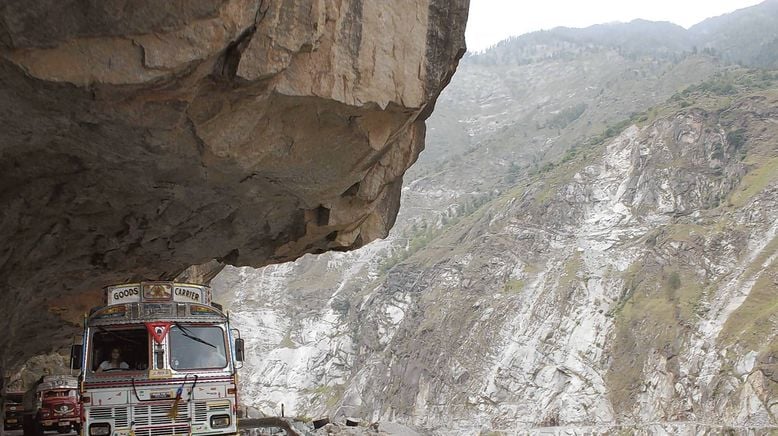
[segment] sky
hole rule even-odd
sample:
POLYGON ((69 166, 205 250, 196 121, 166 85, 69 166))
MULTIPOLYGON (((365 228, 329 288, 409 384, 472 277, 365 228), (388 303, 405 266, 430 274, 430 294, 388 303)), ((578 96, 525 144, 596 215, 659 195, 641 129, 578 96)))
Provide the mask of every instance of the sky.
POLYGON ((510 36, 519 35, 533 31, 561 26, 574 27, 584 27, 595 24, 617 21, 626 22, 639 18, 656 21, 669 21, 687 28, 707 18, 717 16, 760 3, 763 0, 470 0, 470 9, 466 32, 468 51, 480 51, 510 36))

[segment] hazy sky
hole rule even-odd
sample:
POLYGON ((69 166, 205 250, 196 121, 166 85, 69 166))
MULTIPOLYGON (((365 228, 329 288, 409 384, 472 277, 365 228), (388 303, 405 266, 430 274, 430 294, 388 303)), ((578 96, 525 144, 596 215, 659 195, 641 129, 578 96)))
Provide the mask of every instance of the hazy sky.
POLYGON ((616 21, 628 22, 636 18, 641 18, 656 21, 669 21, 687 28, 707 18, 719 15, 760 3, 762 0, 530 0, 470 0, 470 10, 466 33, 468 49, 472 51, 482 50, 512 35, 518 35, 542 29, 550 29, 557 26, 584 27, 594 24, 616 21))

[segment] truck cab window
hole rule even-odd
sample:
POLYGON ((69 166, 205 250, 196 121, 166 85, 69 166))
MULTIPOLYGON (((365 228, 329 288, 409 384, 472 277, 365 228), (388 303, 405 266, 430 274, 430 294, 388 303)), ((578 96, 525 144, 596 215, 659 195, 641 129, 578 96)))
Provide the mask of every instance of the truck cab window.
POLYGON ((92 349, 91 370, 98 373, 111 372, 147 370, 149 361, 148 340, 148 334, 145 328, 123 329, 100 329, 93 334, 92 349))
POLYGON ((225 348, 225 333, 221 328, 213 326, 197 326, 177 324, 170 329, 169 335, 171 368, 175 370, 204 369, 220 369, 227 366, 227 360, 225 348))

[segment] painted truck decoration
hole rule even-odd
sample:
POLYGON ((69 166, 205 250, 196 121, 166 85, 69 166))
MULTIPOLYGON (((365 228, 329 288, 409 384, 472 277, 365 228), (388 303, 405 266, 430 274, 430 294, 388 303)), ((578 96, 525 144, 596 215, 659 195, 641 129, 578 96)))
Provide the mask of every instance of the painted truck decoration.
POLYGON ((220 435, 237 433, 237 369, 243 365, 243 342, 237 330, 230 328, 229 318, 217 304, 211 302, 211 290, 207 286, 168 282, 144 282, 106 287, 106 306, 94 308, 86 319, 82 345, 75 345, 72 350, 73 368, 82 370, 80 390, 83 410, 82 436, 131 436, 220 435))

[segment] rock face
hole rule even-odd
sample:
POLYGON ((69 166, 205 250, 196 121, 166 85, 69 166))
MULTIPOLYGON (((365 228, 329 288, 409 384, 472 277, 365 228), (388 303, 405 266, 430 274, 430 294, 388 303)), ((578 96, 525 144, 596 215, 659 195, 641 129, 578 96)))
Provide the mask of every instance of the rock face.
POLYGON ((294 259, 305 253, 353 249, 388 233, 397 214, 402 176, 424 146, 425 121, 464 52, 464 29, 469 1, 251 0, 145 1, 61 2, 12 0, 0 6, 0 236, 0 290, 1 367, 17 364, 22 358, 62 345, 74 330, 61 328, 63 322, 78 326, 82 311, 100 300, 100 287, 124 279, 173 277, 188 267, 215 259, 225 264, 258 266, 294 259))

